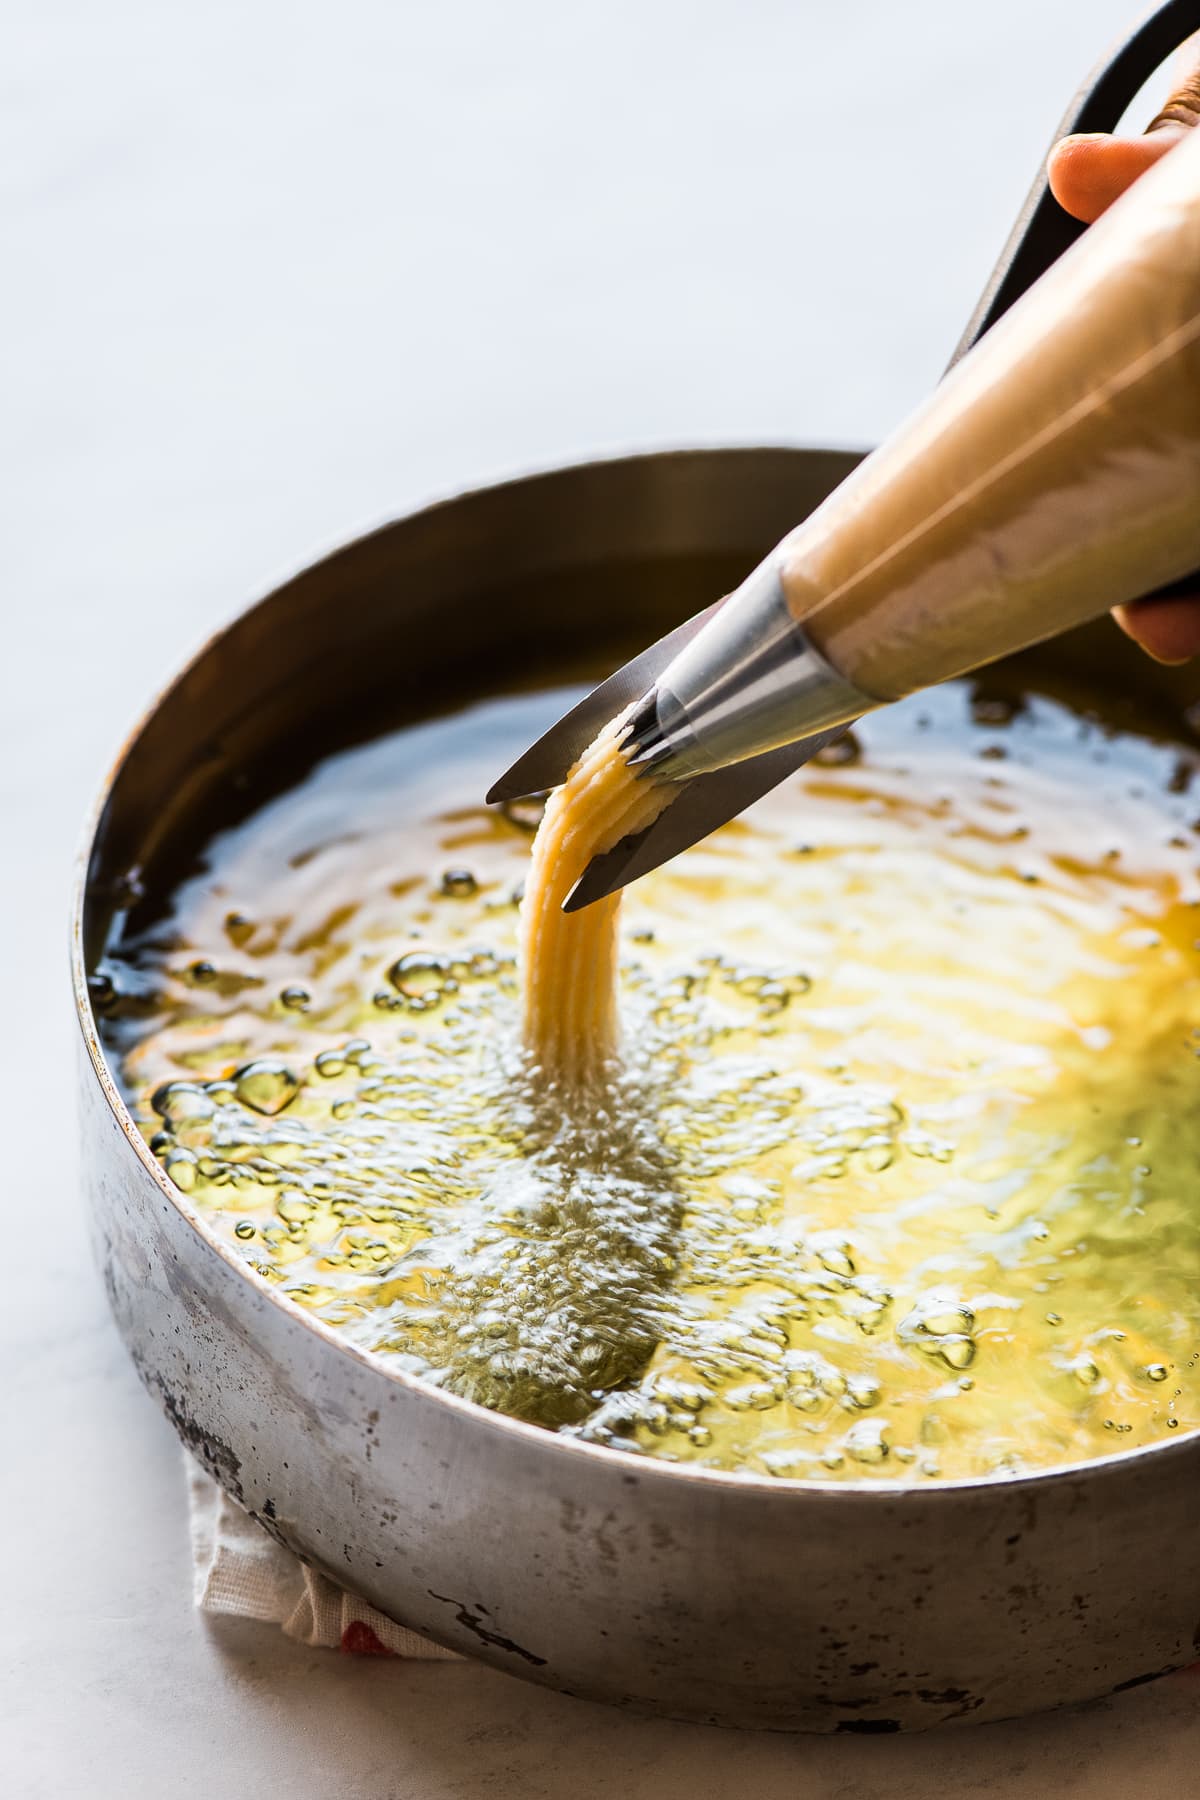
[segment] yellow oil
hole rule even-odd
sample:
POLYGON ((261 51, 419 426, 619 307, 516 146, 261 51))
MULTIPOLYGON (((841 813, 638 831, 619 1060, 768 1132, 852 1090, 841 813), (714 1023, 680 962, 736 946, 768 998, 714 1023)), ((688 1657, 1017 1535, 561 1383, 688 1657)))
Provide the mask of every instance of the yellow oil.
POLYGON ((477 801, 491 774, 553 715, 561 696, 513 699, 340 754, 208 846, 156 923, 113 945, 95 980, 111 1051, 152 1149, 208 1227, 292 1298, 362 1346, 487 1405, 635 1453, 784 1478, 930 1480, 994 1474, 1101 1456, 1200 1426, 1200 886, 1193 751, 1114 731, 1055 700, 988 701, 961 683, 868 720, 857 738, 629 894, 622 924, 623 1057, 583 1110, 530 1081, 518 1039, 517 905, 537 808, 490 814, 477 801))

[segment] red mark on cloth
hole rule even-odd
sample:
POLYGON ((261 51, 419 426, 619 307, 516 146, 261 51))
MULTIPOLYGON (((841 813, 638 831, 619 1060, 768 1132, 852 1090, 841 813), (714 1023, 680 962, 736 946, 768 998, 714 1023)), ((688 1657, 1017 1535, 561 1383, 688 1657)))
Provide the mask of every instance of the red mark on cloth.
POLYGON ((347 1625, 341 1634, 340 1647, 343 1652, 349 1654, 380 1656, 391 1656, 395 1653, 384 1645, 371 1627, 363 1621, 356 1620, 347 1625))

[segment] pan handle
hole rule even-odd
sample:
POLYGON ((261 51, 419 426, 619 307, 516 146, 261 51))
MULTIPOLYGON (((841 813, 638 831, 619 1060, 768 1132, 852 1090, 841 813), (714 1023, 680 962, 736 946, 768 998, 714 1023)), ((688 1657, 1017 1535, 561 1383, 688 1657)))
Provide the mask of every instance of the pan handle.
MULTIPOLYGON (((1169 56, 1200 29, 1200 0, 1166 0, 1097 66, 1074 97, 1052 140, 1075 133, 1112 131, 1143 85, 1169 56)), ((1043 164, 948 366, 952 368, 1004 312, 1030 287, 1087 228, 1060 208, 1050 192, 1043 164)))

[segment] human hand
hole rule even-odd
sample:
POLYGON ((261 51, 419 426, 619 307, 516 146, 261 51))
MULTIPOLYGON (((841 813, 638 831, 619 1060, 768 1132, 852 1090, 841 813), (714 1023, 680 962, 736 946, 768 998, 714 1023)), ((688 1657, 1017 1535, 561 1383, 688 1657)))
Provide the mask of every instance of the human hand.
MULTIPOLYGON (((1188 130, 1200 124, 1200 69, 1198 65, 1140 138, 1127 139, 1103 134, 1084 134, 1063 138, 1052 151, 1047 165, 1051 192, 1066 211, 1086 223, 1092 223, 1148 168, 1171 150, 1188 130)), ((1200 594, 1166 600, 1148 600, 1113 609, 1118 625, 1157 661, 1179 664, 1200 653, 1200 594)))

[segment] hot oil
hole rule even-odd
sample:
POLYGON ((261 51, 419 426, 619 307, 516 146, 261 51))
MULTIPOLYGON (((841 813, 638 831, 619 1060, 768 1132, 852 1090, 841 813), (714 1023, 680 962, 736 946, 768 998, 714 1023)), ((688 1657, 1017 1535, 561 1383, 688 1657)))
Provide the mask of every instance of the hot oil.
POLYGON ((931 1479, 990 1474, 1100 1456, 1200 1425, 1200 1058, 1200 913, 1193 752, 1113 730, 1048 697, 1006 701, 959 684, 890 710, 745 817, 632 890, 623 915, 623 1064, 582 1112, 533 1079, 517 1048, 517 905, 537 809, 491 814, 475 802, 493 773, 561 709, 563 693, 496 702, 326 759, 306 780, 214 840, 156 923, 112 947, 96 978, 110 1045, 153 1151, 209 1227, 295 1300, 359 1343, 489 1405, 638 1453, 785 1477, 931 1479))

